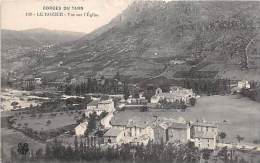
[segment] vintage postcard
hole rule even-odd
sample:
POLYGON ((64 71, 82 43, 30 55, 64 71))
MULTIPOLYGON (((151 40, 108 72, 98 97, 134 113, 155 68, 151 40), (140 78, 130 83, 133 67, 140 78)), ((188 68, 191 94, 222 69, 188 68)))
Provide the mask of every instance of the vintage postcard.
POLYGON ((1 155, 1 163, 203 163, 260 163, 260 1, 233 1, 207 0, 203 1, 157 0, 2 0, 1 9, 1 155))

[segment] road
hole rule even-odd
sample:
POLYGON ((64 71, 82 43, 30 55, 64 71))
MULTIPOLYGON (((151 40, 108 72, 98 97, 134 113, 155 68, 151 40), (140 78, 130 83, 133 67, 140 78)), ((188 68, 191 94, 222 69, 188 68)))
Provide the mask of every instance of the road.
POLYGON ((241 143, 235 144, 219 143, 218 142, 217 147, 223 148, 224 147, 239 149, 252 150, 259 151, 260 153, 260 144, 252 144, 240 142, 241 143))

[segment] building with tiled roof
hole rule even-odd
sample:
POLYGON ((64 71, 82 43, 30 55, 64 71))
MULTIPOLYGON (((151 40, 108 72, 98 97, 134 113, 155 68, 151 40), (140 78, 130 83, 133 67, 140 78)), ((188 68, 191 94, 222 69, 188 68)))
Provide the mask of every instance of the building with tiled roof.
POLYGON ((102 112, 106 112, 111 113, 115 111, 114 102, 112 99, 103 100, 99 99, 98 100, 94 100, 92 101, 88 104, 87 105, 86 116, 90 113, 95 111, 98 114, 96 115, 100 115, 102 112))
POLYGON ((169 142, 176 142, 187 143, 190 138, 190 124, 184 123, 179 123, 173 122, 168 128, 168 132, 169 142))
POLYGON ((113 128, 113 127, 111 128, 105 133, 103 137, 104 137, 104 141, 107 145, 107 143, 110 144, 121 144, 124 140, 124 132, 123 130, 118 128, 113 128))
POLYGON ((191 138, 194 142, 196 147, 203 149, 205 148, 208 149, 215 149, 216 145, 216 141, 218 133, 218 129, 217 125, 213 124, 214 123, 202 122, 196 122, 192 124, 191 131, 191 138))

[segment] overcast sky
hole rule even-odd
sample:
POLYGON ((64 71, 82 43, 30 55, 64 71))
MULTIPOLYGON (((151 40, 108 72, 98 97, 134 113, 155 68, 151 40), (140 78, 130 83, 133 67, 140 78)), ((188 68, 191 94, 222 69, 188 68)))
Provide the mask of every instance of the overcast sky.
MULTIPOLYGON (((108 23, 114 17, 119 14, 131 4, 135 0, 2 0, 1 25, 3 29, 7 29, 20 30, 36 28, 46 28, 50 29, 72 31, 83 32, 88 33, 99 27, 108 23), (26 12, 34 12, 34 13, 43 11, 43 6, 83 6, 85 10, 80 13, 89 12, 94 12, 100 16, 94 18, 86 17, 67 17, 69 16, 61 17, 48 16, 46 17, 26 16, 26 12)), ((166 1, 172 1, 170 0, 163 0, 166 1)), ((45 12, 49 12, 46 9, 45 12)), ((205 0, 203 1, 209 1, 205 0)))
POLYGON ((111 19, 122 12, 133 0, 2 0, 2 12, 1 25, 3 29, 8 29, 19 30, 35 28, 46 28, 50 29, 72 31, 83 32, 88 33, 101 26, 108 23, 111 19), (26 12, 34 12, 34 13, 43 11, 43 6, 83 6, 85 10, 80 13, 87 12, 93 12, 99 15, 98 17, 92 18, 86 16, 80 17, 62 17, 48 16, 46 17, 26 16, 26 12))

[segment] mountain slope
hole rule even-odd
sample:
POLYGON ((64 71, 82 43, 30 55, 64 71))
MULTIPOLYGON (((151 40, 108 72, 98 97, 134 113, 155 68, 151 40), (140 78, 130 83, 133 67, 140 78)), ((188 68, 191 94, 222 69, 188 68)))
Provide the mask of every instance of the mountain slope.
POLYGON ((10 30, 4 30, 6 29, 1 30, 2 36, 2 50, 6 50, 15 48, 20 47, 29 47, 27 48, 37 47, 48 44, 58 44, 75 40, 79 39, 79 38, 85 34, 81 33, 74 32, 60 31, 50 30, 38 28, 36 29, 24 30, 20 31, 10 30))
MULTIPOLYGON (((118 71, 123 74, 132 78, 150 78, 162 76, 169 78, 175 78, 177 72, 188 71, 193 67, 197 70, 210 71, 216 71, 220 76, 227 71, 239 70, 247 67, 246 63, 245 48, 252 38, 256 36, 259 31, 260 15, 260 2, 234 2, 230 1, 200 2, 184 2, 138 1, 129 6, 123 13, 119 15, 107 25, 84 37, 65 46, 61 46, 57 49, 52 51, 54 55, 45 63, 37 64, 34 70, 46 74, 50 72, 55 74, 70 73, 78 75, 105 75, 109 76, 113 75, 118 71), (62 66, 58 65, 62 60, 62 66), (181 62, 181 64, 175 64, 175 62, 181 62)), ((255 73, 259 75, 260 71, 255 73)))
POLYGON ((16 72, 27 71, 29 65, 33 63, 38 63, 34 61, 42 58, 40 56, 47 54, 47 50, 51 48, 51 47, 55 47, 64 43, 73 41, 78 39, 84 35, 84 33, 71 32, 65 31, 48 30, 46 29, 38 28, 36 29, 24 30, 20 31, 10 30, 4 30, 6 29, 1 30, 1 47, 2 73, 9 72, 7 71, 16 72))

